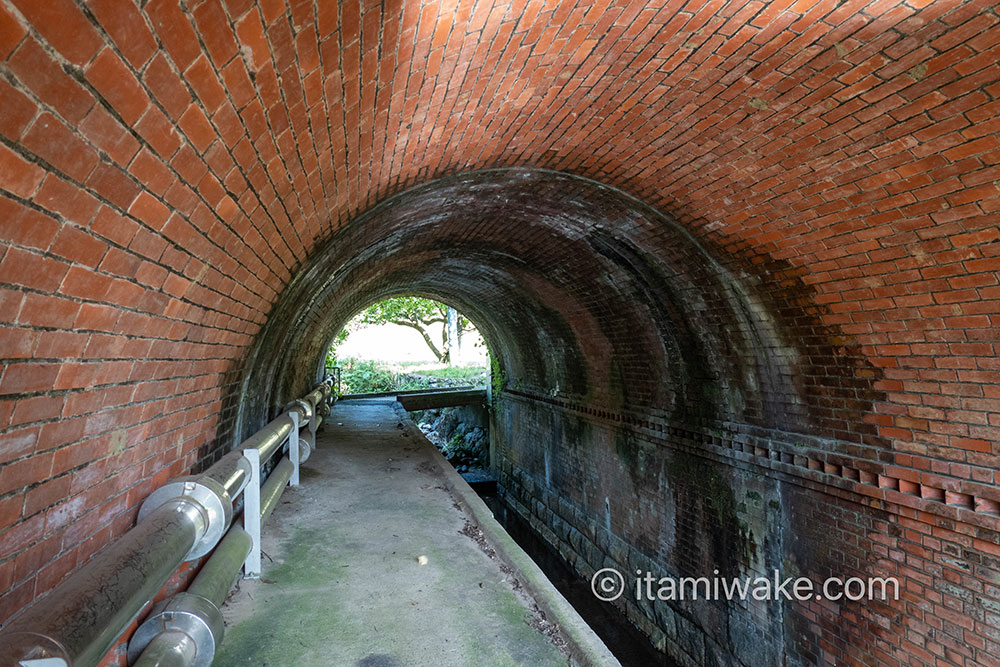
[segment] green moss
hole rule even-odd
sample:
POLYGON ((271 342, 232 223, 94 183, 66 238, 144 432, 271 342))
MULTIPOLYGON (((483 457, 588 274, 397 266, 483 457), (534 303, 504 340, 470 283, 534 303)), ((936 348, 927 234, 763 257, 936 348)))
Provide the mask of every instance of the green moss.
POLYGON ((911 68, 906 74, 911 78, 915 80, 919 80, 923 78, 926 74, 928 70, 928 65, 925 63, 921 63, 911 68))
POLYGON ((265 608, 255 609, 252 620, 227 627, 225 638, 214 661, 216 665, 261 664, 288 664, 289 656, 304 657, 306 652, 300 647, 315 645, 315 635, 319 628, 326 637, 333 639, 352 632, 351 624, 353 615, 339 603, 335 596, 316 596, 295 594, 304 590, 318 590, 327 587, 331 577, 347 570, 348 564, 341 561, 320 565, 312 555, 327 540, 316 531, 295 530, 291 549, 278 561, 272 562, 265 560, 265 570, 260 584, 244 582, 243 586, 274 586, 281 594, 270 598, 265 608), (248 656, 252 656, 252 662, 244 660, 248 656))
POLYGON ((501 401, 502 393, 506 385, 506 377, 505 372, 497 356, 490 351, 489 355, 491 371, 492 404, 491 408, 499 407, 499 402, 501 401))
POLYGON ((713 554, 716 563, 722 566, 729 561, 727 552, 738 558, 739 562, 748 565, 756 550, 751 529, 739 516, 740 512, 745 510, 736 500, 733 488, 716 467, 709 462, 690 454, 680 453, 671 457, 670 472, 675 478, 697 486, 704 513, 710 524, 703 528, 710 531, 717 546, 717 553, 713 554))

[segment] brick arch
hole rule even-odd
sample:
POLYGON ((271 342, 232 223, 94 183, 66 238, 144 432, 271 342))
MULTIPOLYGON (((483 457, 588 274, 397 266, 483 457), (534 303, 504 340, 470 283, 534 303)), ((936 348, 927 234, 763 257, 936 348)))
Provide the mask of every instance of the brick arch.
MULTIPOLYGON (((746 291, 735 300, 774 319, 760 340, 784 336, 801 350, 790 396, 804 397, 791 419, 806 436, 790 446, 761 425, 779 423, 785 413, 731 400, 752 422, 733 429, 665 422, 656 412, 624 413, 566 398, 534 396, 579 421, 621 424, 633 435, 603 438, 617 447, 623 465, 640 460, 635 438, 670 438, 741 467, 796 481, 782 493, 803 509, 795 520, 820 545, 826 532, 857 540, 887 568, 904 552, 912 588, 932 609, 871 619, 890 637, 861 646, 819 609, 799 617, 804 655, 903 662, 925 653, 950 664, 984 664, 999 652, 985 616, 993 598, 947 596, 952 579, 976 592, 997 570, 998 371, 997 115, 1000 87, 997 3, 970 1, 633 3, 445 2, 342 3, 150 0, 139 7, 109 0, 4 0, 0 5, 0 348, 0 613, 15 613, 132 523, 138 502, 167 478, 191 470, 234 443, 239 387, 263 329, 316 252, 379 202, 440 177, 494 167, 542 168, 589 178, 626 192, 676 221, 746 291), (964 647, 952 639, 962 625, 972 639, 964 647), (859 513, 858 504, 875 504, 883 514, 859 513)), ((637 266, 650 260, 615 244, 613 234, 599 243, 605 258, 637 266)), ((531 409, 548 436, 581 432, 578 424, 543 416, 531 409)), ((671 498, 651 492, 660 506, 698 507, 694 491, 671 498)), ((649 526, 629 537, 648 554, 661 541, 649 526)), ((633 281, 627 288, 641 299, 658 285, 633 281)), ((534 481, 508 469, 511 481, 529 489, 534 481)), ((816 562, 817 554, 802 546, 800 561, 816 562)))
MULTIPOLYGON (((762 427, 837 434, 837 422, 811 421, 805 408, 810 399, 797 375, 825 388, 828 399, 845 390, 825 377, 809 378, 805 350, 796 349, 795 331, 785 331, 748 284, 726 269, 670 219, 621 192, 586 179, 544 170, 496 169, 448 177, 398 194, 358 217, 327 243, 284 293, 259 338, 243 386, 244 421, 254 430, 317 378, 314 371, 330 337, 359 308, 387 295, 415 291, 451 302, 480 322, 505 361, 505 373, 516 387, 614 409, 654 409, 698 419, 747 421, 762 427)), ((856 384, 846 386, 854 400, 856 384)), ((849 435, 860 443, 860 432, 849 435)))

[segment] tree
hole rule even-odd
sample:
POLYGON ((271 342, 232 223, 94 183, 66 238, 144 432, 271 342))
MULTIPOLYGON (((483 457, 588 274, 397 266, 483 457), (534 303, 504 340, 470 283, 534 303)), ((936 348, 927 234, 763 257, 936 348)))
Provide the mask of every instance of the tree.
POLYGON ((326 368, 332 368, 338 366, 338 360, 336 350, 338 346, 346 340, 349 334, 349 329, 344 326, 337 334, 327 352, 325 363, 326 368))
POLYGON ((462 331, 470 331, 474 328, 467 319, 457 313, 452 316, 457 324, 453 327, 448 326, 449 311, 456 312, 443 303, 421 297, 408 296, 392 298, 372 304, 355 319, 364 324, 381 324, 390 323, 412 328, 420 333, 428 347, 440 363, 452 363, 452 348, 457 349, 462 331), (435 344, 431 334, 435 325, 441 325, 442 329, 440 348, 435 344))

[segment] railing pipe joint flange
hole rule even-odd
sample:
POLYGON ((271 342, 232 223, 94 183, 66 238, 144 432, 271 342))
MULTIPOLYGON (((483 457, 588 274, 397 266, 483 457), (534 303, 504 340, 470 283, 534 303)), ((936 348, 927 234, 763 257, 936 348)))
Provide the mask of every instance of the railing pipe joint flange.
POLYGON ((224 630, 223 616, 216 605, 202 596, 189 593, 181 593, 154 606, 147 618, 134 634, 128 645, 128 663, 133 664, 156 636, 163 632, 178 631, 188 636, 193 642, 196 648, 194 659, 189 667, 211 667, 216 649, 222 641, 224 630))
POLYGON ((71 653, 58 641, 52 637, 45 634, 24 630, 4 637, 5 643, 4 650, 7 655, 0 655, 0 665, 11 666, 36 663, 50 665, 54 667, 69 667, 72 663, 71 653), (4 658, 9 658, 12 662, 6 663, 4 658))
POLYGON ((299 423, 300 427, 308 425, 312 419, 314 414, 314 407, 310 402, 304 399, 296 399, 285 406, 285 412, 299 408, 301 412, 299 423))
POLYGON ((193 476, 173 480, 152 492, 141 505, 138 516, 139 521, 158 507, 174 499, 180 499, 201 513, 201 525, 200 536, 185 557, 186 561, 197 559, 211 551, 229 528, 233 514, 233 505, 224 487, 213 478, 193 476))

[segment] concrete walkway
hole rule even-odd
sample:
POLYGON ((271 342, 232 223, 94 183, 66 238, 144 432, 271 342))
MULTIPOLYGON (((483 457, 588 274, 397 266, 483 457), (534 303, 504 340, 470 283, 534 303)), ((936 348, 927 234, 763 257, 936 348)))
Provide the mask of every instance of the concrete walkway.
POLYGON ((540 615, 509 567, 483 550, 481 534, 448 490, 435 448, 417 434, 393 399, 338 402, 321 434, 319 446, 302 468, 302 486, 288 489, 263 530, 264 572, 260 581, 244 580, 223 609, 228 627, 214 666, 254 665, 260 667, 363 667, 553 665, 571 664, 561 636, 540 615))

